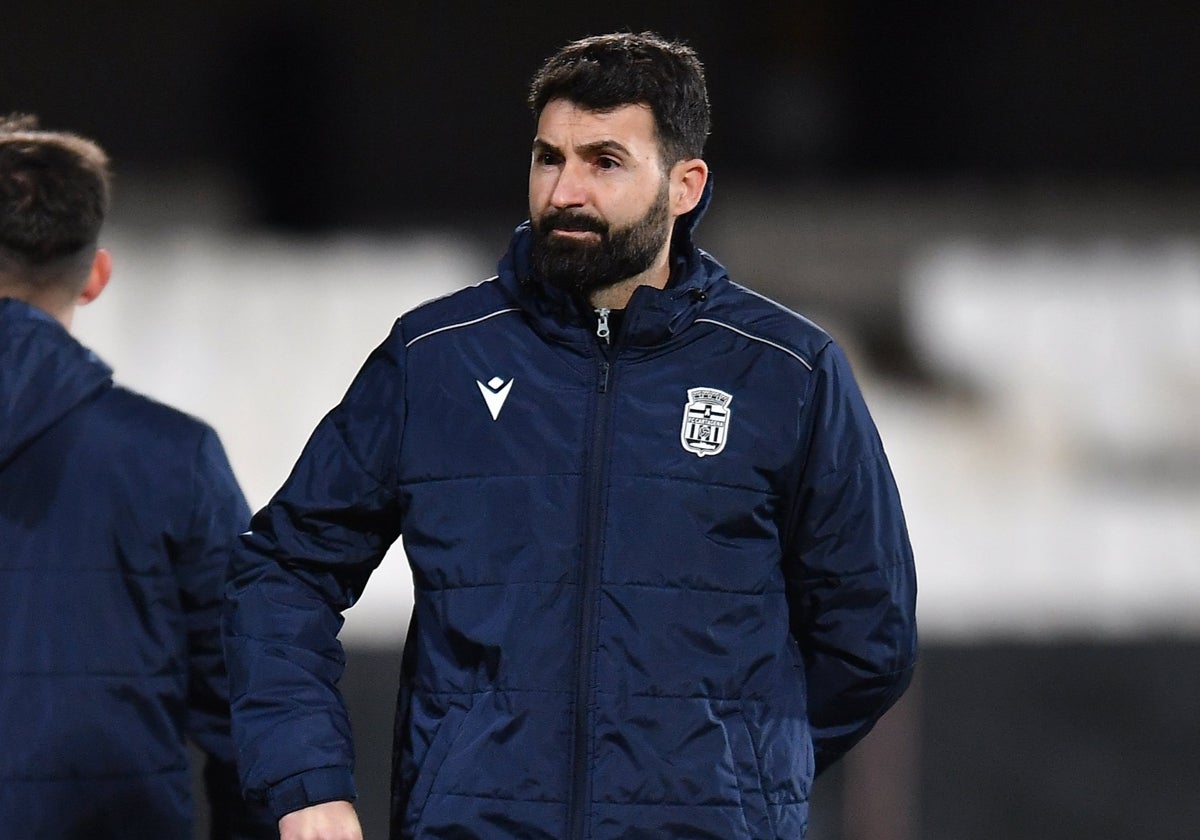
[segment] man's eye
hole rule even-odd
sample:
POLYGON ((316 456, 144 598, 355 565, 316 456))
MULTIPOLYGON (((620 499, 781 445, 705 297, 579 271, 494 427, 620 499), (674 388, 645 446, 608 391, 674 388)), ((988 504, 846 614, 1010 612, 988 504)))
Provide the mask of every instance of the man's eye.
POLYGON ((603 170, 609 170, 618 168, 621 164, 616 159, 607 157, 602 157, 597 160, 597 167, 603 170))

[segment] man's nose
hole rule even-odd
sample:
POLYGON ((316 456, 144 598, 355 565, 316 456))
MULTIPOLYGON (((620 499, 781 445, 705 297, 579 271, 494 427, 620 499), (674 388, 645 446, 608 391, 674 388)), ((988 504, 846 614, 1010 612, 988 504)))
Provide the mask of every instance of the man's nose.
POLYGON ((587 200, 586 177, 586 166, 580 161, 566 161, 559 172, 550 199, 550 203, 557 208, 579 207, 585 205, 587 200))

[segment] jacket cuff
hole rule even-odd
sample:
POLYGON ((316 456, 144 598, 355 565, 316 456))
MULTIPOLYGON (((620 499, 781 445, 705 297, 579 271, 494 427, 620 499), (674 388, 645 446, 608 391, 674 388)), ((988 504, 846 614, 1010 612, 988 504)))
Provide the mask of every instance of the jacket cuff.
POLYGON ((267 792, 268 805, 277 820, 287 814, 310 806, 332 801, 355 801, 356 791, 351 770, 346 767, 335 766, 310 770, 288 778, 273 786, 267 792))

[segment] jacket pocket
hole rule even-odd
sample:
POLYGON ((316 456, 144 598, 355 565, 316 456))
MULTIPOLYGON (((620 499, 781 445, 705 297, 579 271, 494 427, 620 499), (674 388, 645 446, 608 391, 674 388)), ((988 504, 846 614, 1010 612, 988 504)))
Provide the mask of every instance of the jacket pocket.
POLYGON ((756 741, 743 709, 739 704, 734 712, 725 717, 727 736, 736 771, 742 810, 751 836, 757 838, 773 838, 777 836, 767 803, 765 783, 760 748, 756 741))
POLYGON ((408 801, 406 824, 414 825, 418 822, 443 764, 461 735, 466 723, 477 703, 477 694, 440 695, 429 703, 431 707, 437 702, 445 701, 441 716, 422 722, 414 720, 412 736, 414 745, 424 741, 428 745, 418 763, 412 789, 408 801))

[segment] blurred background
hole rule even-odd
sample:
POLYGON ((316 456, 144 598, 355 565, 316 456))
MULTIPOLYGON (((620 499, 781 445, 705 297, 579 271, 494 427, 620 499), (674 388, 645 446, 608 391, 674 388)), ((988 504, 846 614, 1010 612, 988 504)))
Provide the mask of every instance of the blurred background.
MULTIPOLYGON (((601 31, 651 28, 692 43, 707 65, 715 125, 709 149, 716 199, 696 238, 741 281, 818 320, 850 351, 897 473, 918 559, 923 654, 913 689, 858 750, 817 783, 810 840, 1076 840, 1080 838, 1194 838, 1200 821, 1200 115, 1200 6, 1166 0, 1002 2, 610 2, 601 9, 520 4, 139 0, 116 4, 43 0, 6 6, 0 38, 0 110, 39 113, 45 127, 76 130, 105 144, 116 168, 115 206, 105 243, 115 255, 114 283, 77 321, 77 334, 115 367, 120 381, 204 417, 218 429, 253 507, 264 505, 319 420, 402 310, 491 275, 512 228, 526 217, 525 181, 532 122, 523 104, 527 81, 543 57, 569 39, 601 31)), ((356 723, 361 812, 368 838, 385 838, 392 706, 412 587, 398 547, 347 616, 345 694, 356 723)))

